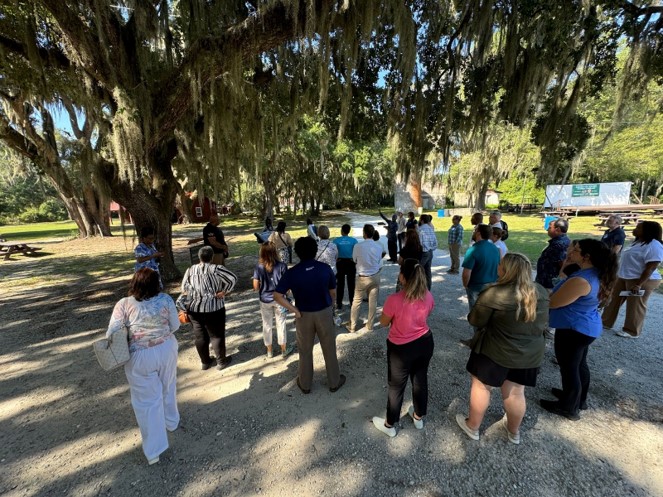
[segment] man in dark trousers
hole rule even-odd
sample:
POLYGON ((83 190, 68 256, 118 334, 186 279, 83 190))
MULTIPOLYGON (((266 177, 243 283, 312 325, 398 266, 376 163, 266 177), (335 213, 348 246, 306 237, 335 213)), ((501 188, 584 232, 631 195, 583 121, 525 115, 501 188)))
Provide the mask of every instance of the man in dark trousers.
POLYGON ((336 277, 337 281, 336 302, 336 309, 341 310, 343 306, 343 299, 346 280, 347 280, 348 296, 349 302, 351 306, 354 295, 356 274, 356 265, 352 257, 354 247, 358 242, 354 237, 350 237, 351 226, 348 224, 344 224, 341 229, 341 237, 337 238, 333 241, 338 250, 338 257, 336 265, 337 271, 336 277))
POLYGON ((210 214, 209 223, 203 228, 203 241, 205 246, 211 246, 214 252, 213 264, 223 265, 228 255, 228 248, 222 230, 218 226, 220 222, 217 213, 210 214))
POLYGON ((340 374, 336 348, 336 332, 334 323, 332 306, 335 298, 336 280, 334 273, 328 264, 316 260, 317 242, 309 236, 297 239, 294 249, 301 262, 284 273, 277 285, 273 295, 276 302, 295 315, 296 335, 299 357, 297 385, 304 395, 310 393, 313 376, 313 348, 316 334, 319 340, 325 362, 329 391, 335 392, 342 387, 346 380, 345 376, 340 374), (294 305, 284 298, 288 291, 292 291, 295 301, 294 305))

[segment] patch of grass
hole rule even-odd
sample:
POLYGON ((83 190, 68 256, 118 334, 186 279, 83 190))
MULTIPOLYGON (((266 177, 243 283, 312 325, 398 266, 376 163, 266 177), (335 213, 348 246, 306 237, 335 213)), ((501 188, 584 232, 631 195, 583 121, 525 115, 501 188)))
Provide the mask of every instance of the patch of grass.
POLYGON ((60 222, 52 222, 17 225, 8 225, 0 227, 0 238, 10 241, 30 241, 42 239, 57 238, 67 239, 74 238, 78 235, 78 230, 76 224, 72 221, 64 221, 60 222))

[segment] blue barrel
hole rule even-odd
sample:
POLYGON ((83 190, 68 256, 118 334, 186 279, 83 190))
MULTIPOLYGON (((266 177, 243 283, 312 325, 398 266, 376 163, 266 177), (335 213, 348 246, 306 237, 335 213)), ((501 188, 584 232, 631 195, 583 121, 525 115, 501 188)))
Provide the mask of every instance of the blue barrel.
POLYGON ((443 209, 439 209, 437 212, 438 218, 441 218, 445 216, 445 210, 443 209))
POLYGON ((549 226, 550 223, 553 222, 559 218, 556 216, 546 216, 544 220, 544 229, 547 230, 549 226))

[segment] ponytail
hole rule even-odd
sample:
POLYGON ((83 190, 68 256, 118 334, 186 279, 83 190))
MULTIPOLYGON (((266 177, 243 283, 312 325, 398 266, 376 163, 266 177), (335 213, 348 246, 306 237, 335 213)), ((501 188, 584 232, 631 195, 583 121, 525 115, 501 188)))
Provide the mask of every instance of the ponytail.
POLYGON ((406 301, 423 300, 428 290, 426 276, 423 266, 415 259, 406 259, 401 266, 401 273, 405 281, 404 288, 406 301))
POLYGON ((598 272, 600 282, 599 293, 598 297, 600 302, 600 307, 604 307, 609 299, 612 289, 617 277, 618 262, 617 257, 607 245, 600 241, 592 239, 582 239, 577 242, 580 252, 582 256, 588 256, 591 263, 598 272))

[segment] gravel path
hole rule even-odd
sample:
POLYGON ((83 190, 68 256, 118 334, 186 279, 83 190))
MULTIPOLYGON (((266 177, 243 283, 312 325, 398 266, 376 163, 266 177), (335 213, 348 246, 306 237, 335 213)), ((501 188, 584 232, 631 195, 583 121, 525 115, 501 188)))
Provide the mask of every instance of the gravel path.
MULTIPOLYGON (((654 294, 642 339, 629 341, 606 332, 590 349, 589 361, 593 377, 588 409, 577 423, 547 414, 536 403, 560 382, 557 368, 551 363, 552 343, 548 348, 537 387, 525 391, 529 404, 520 447, 509 444, 498 422, 503 414, 497 393, 483 423, 480 442, 471 441, 455 426, 454 415, 467 409, 470 376, 463 370, 470 351, 458 343, 472 334, 465 318, 467 302, 458 276, 447 276, 448 254, 439 250, 434 260, 434 294, 437 305, 430 319, 436 348, 429 372, 430 400, 424 431, 415 430, 406 413, 411 401, 407 391, 399 435, 392 440, 375 430, 369 420, 375 415, 383 416, 386 404, 386 330, 338 335, 338 352, 342 371, 349 380, 335 395, 328 391, 320 349, 316 347, 313 392, 304 397, 294 383, 298 357, 266 359, 262 342, 257 299, 252 292, 238 292, 228 301, 228 346, 235 360, 225 371, 200 371, 190 328, 184 328, 179 337, 178 397, 183 427, 170 436, 171 446, 157 466, 147 467, 140 446, 140 438, 129 400, 128 388, 122 371, 103 374, 93 357, 90 345, 105 329, 113 303, 125 292, 122 278, 102 280, 98 286, 53 285, 31 293, 10 287, 0 304, 0 340, 3 374, 0 380, 0 494, 10 496, 95 495, 186 496, 239 495, 298 496, 318 495, 359 496, 663 496, 663 363, 660 337, 663 297, 654 294)), ((392 291, 396 281, 397 265, 384 265, 379 303, 392 291)), ((352 215, 355 229, 375 219, 352 215)), ((294 326, 289 323, 289 339, 294 341, 294 326)), ((30 271, 29 265, 17 265, 17 270, 30 271)))

